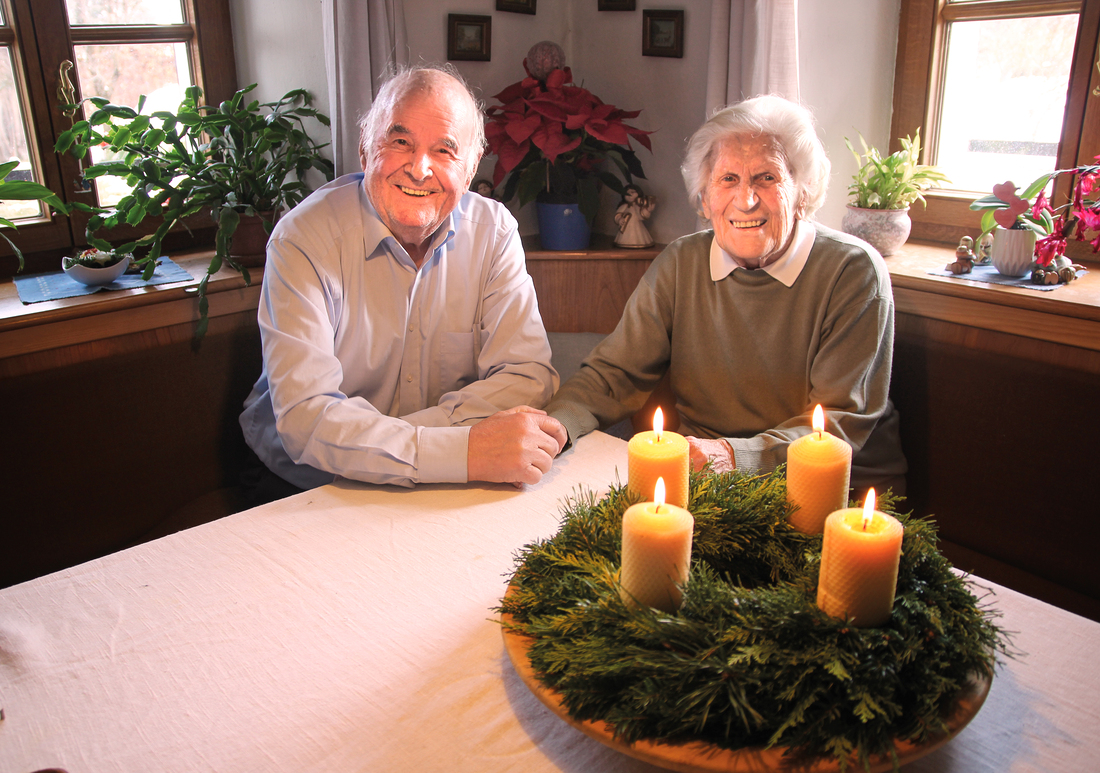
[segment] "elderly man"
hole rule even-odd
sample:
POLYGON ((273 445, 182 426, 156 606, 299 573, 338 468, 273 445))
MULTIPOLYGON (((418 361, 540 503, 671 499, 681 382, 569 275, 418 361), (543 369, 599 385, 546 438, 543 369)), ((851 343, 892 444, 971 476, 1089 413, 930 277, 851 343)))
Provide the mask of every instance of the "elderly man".
POLYGON ((519 484, 538 482, 566 441, 563 427, 540 410, 558 384, 531 279, 527 274, 516 221, 501 204, 468 191, 484 147, 483 123, 477 101, 453 70, 426 66, 404 70, 385 84, 361 125, 360 154, 364 173, 342 177, 323 187, 282 218, 271 236, 259 310, 264 367, 239 419, 248 443, 270 471, 297 490, 343 478, 408 486, 428 482, 492 481, 519 484))
POLYGON ((558 390, 547 410, 565 424, 571 440, 599 426, 607 428, 639 409, 667 370, 683 433, 688 435, 693 466, 697 469, 709 461, 715 470, 769 471, 785 461, 788 444, 811 431, 812 410, 818 403, 827 411, 828 429, 854 447, 852 486, 903 489, 906 466, 900 447, 897 416, 888 397, 892 352, 894 311, 888 271, 881 257, 864 242, 811 222, 823 202, 830 166, 808 112, 785 99, 768 96, 748 100, 720 110, 690 138, 682 171, 690 198, 713 228, 675 240, 658 256, 634 292, 615 331, 593 350, 576 375, 558 390))

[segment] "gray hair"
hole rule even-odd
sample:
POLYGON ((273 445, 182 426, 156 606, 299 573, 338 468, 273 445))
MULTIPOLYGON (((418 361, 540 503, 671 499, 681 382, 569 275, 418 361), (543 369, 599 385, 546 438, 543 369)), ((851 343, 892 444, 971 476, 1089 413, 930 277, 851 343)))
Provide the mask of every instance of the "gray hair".
POLYGON ((485 135, 482 103, 456 68, 448 63, 442 64, 432 63, 392 67, 367 113, 359 119, 360 139, 360 153, 368 160, 374 159, 378 144, 387 131, 396 105, 410 93, 418 90, 431 91, 439 74, 448 76, 459 84, 468 96, 473 126, 473 136, 470 148, 465 149, 466 155, 464 161, 468 177, 467 186, 477 169, 478 163, 487 146, 485 135))
POLYGON ((691 204, 701 213, 702 203, 713 167, 717 148, 727 137, 736 135, 769 136, 776 140, 797 188, 796 211, 802 219, 810 219, 824 203, 831 165, 814 127, 813 117, 809 110, 784 98, 770 95, 752 98, 718 109, 689 139, 681 170, 691 204))

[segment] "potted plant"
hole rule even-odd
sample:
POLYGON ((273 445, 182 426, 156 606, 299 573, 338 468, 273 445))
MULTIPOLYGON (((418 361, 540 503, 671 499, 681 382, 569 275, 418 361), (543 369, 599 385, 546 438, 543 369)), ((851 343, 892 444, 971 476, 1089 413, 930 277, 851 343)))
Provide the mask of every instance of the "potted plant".
MULTIPOLYGON (((14 171, 19 164, 18 159, 0 164, 0 200, 18 200, 22 201, 33 200, 42 201, 55 210, 63 214, 68 214, 70 208, 49 188, 39 183, 28 180, 7 180, 8 176, 14 171)), ((24 259, 22 253, 16 244, 3 232, 2 228, 10 228, 15 229, 16 225, 8 218, 0 217, 0 236, 11 246, 18 260, 18 271, 22 270, 24 266, 24 259)))
POLYGON ((262 226, 265 238, 282 209, 296 206, 311 190, 304 178, 309 169, 319 170, 328 181, 334 177, 333 163, 319 153, 326 145, 315 142, 305 131, 304 119, 311 118, 328 127, 329 118, 310 107, 310 95, 304 90, 292 90, 275 102, 246 101, 246 95, 257 86, 252 84, 218 106, 201 105, 202 89, 189 86, 177 110, 143 113, 144 95, 136 110, 95 97, 84 100, 95 108, 86 120, 79 121, 59 136, 55 150, 83 157, 96 145, 105 146, 113 156, 84 170, 86 180, 108 175, 124 178, 133 191, 121 198, 110 211, 92 216, 86 228, 89 245, 103 250, 113 249, 97 232, 124 224, 136 227, 149 215, 163 218, 152 233, 120 246, 117 251, 135 254, 134 262, 144 267, 144 276, 149 279, 162 252, 162 241, 173 226, 192 215, 208 213, 216 223, 215 253, 198 287, 200 318, 197 336, 204 335, 207 321, 206 283, 226 262, 250 281, 241 253, 230 248, 243 217, 262 226))
POLYGON ((1087 241, 1086 233, 1096 234, 1090 241, 1094 252, 1100 252, 1100 156, 1096 156, 1094 164, 1056 170, 1040 176, 1018 194, 1016 186, 1010 181, 992 187, 993 193, 971 202, 970 210, 981 211, 981 238, 995 231, 992 255, 994 267, 1001 273, 1012 276, 1023 276, 1031 269, 1033 281, 1045 284, 1071 281, 1076 278, 1076 268, 1066 256, 1067 241, 1072 235, 1079 241, 1087 241), (1049 182, 1066 173, 1075 176, 1071 201, 1057 207, 1052 206, 1045 192, 1049 182))
POLYGON ((574 84, 570 68, 564 65, 564 55, 556 44, 545 42, 533 46, 523 64, 528 77, 507 87, 493 98, 502 104, 487 108, 486 136, 490 152, 498 156, 492 179, 494 187, 504 184, 501 200, 507 202, 518 196, 520 206, 536 200, 540 205, 540 236, 546 249, 582 249, 588 245, 588 231, 597 213, 601 183, 622 195, 634 177, 645 178, 642 167, 630 143, 630 137, 652 151, 647 132, 624 122, 639 115, 640 111, 625 111, 604 103, 585 88, 574 84), (563 216, 570 207, 584 217, 573 217, 581 244, 557 242, 558 228, 542 222, 556 210, 563 216), (622 180, 610 170, 617 170, 622 180))
POLYGON ((918 130, 914 138, 906 137, 900 140, 901 149, 885 158, 873 147, 869 147, 860 134, 863 154, 856 152, 847 137, 845 143, 854 156, 859 167, 848 190, 851 200, 842 223, 843 230, 868 242, 884 256, 892 254, 904 244, 911 230, 909 207, 918 200, 925 204, 924 191, 950 181, 937 167, 920 163, 920 135, 918 130))

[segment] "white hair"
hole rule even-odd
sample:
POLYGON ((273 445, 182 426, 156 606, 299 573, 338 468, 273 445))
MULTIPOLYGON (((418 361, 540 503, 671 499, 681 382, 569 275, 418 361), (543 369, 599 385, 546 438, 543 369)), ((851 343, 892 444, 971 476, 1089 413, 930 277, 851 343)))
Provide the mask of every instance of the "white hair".
POLYGON ((468 178, 467 187, 472 180, 481 157, 487 147, 482 109, 483 105, 457 70, 451 64, 420 64, 393 68, 382 85, 369 110, 358 122, 360 133, 360 154, 370 162, 377 153, 378 144, 389 130, 394 109, 403 98, 414 91, 432 91, 440 81, 440 76, 447 76, 455 81, 468 96, 473 135, 470 147, 465 149, 464 163, 468 178))
POLYGON ((689 140, 681 170, 691 204, 701 214, 703 200, 715 160, 716 150, 723 140, 734 135, 767 136, 775 139, 798 191, 796 199, 796 211, 802 219, 810 219, 824 203, 831 165, 815 129, 812 114, 806 108, 782 97, 768 95, 753 98, 717 109, 689 140))

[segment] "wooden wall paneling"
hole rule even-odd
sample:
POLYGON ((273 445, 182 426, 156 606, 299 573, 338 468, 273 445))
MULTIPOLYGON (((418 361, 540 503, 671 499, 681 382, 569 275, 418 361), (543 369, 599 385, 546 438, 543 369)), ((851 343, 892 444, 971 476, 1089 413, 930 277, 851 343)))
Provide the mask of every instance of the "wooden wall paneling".
POLYGON ((587 332, 610 333, 618 323, 627 300, 650 264, 651 259, 625 260, 605 260, 595 259, 586 261, 545 259, 533 260, 529 257, 527 265, 538 295, 540 312, 547 330, 554 332, 587 332))

